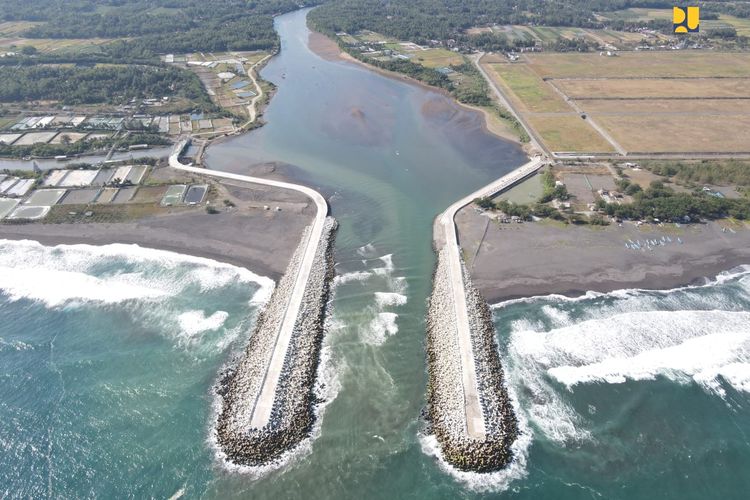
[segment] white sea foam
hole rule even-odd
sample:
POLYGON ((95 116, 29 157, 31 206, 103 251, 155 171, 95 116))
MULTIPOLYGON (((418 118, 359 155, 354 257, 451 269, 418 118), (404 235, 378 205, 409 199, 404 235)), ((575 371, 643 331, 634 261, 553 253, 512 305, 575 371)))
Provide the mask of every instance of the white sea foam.
POLYGON ((542 306, 542 311, 551 321, 556 327, 560 327, 570 325, 572 321, 568 312, 564 310, 554 306, 548 305, 542 306))
POLYGON ((201 333, 209 331, 215 331, 219 329, 223 326, 229 315, 226 311, 218 311, 207 317, 204 311, 198 310, 193 310, 181 314, 177 317, 181 329, 187 336, 191 338, 201 333))
MULTIPOLYGON (((566 401, 551 381, 555 381, 573 391, 577 384, 596 383, 620 383, 630 380, 652 380, 660 376, 681 383, 696 382, 710 392, 723 396, 722 382, 739 391, 750 391, 750 313, 725 311, 635 311, 610 315, 602 312, 600 317, 544 331, 541 325, 520 321, 513 324, 508 347, 508 376, 512 386, 531 394, 524 406, 534 424, 550 439, 560 442, 590 438, 584 427, 584 419, 566 401)), ((549 318, 549 310, 543 309, 549 318)))
POLYGON ((603 297, 621 298, 636 297, 641 297, 646 293, 662 296, 670 296, 675 292, 687 290, 708 288, 712 287, 736 280, 743 282, 750 277, 750 265, 741 265, 731 270, 725 271, 717 275, 714 279, 705 281, 706 283, 698 285, 691 285, 669 289, 659 290, 641 289, 637 288, 616 290, 608 293, 604 293, 593 291, 589 291, 582 295, 573 297, 558 294, 554 294, 524 297, 504 301, 490 306, 494 310, 502 309, 516 304, 525 303, 531 304, 541 302, 566 302, 571 303, 582 302, 603 297))
POLYGON ((135 299, 154 299, 168 295, 168 291, 153 287, 132 284, 122 277, 117 277, 106 279, 101 279, 82 273, 41 268, 19 268, 0 266, 0 289, 13 301, 24 299, 36 300, 44 303, 49 307, 59 306, 73 300, 79 300, 106 303, 115 303, 135 299))
POLYGON ((402 294, 390 292, 375 292, 375 300, 377 305, 381 308, 389 306, 401 306, 407 304, 407 297, 402 294))
POLYGON ((346 273, 342 275, 338 275, 334 277, 334 286, 337 285, 344 284, 356 281, 363 281, 367 279, 372 276, 372 273, 367 271, 353 271, 355 272, 346 273))
MULTIPOLYGON (((660 312, 630 313, 616 316, 610 320, 591 320, 572 327, 555 330, 547 334, 548 356, 561 363, 546 370, 551 377, 570 388, 577 384, 596 382, 621 383, 627 380, 649 380, 662 376, 678 381, 694 380, 707 387, 722 371, 722 367, 750 362, 750 313, 715 311, 674 311, 660 312)), ((742 390, 741 383, 736 389, 742 390)))
POLYGON ((361 336, 364 342, 371 345, 381 345, 386 341, 389 336, 395 335, 398 331, 397 321, 398 315, 394 313, 386 312, 379 312, 363 330, 361 336))
POLYGON ((373 243, 370 243, 358 248, 357 251, 358 254, 363 257, 369 257, 373 256, 376 251, 376 249, 373 243))
POLYGON ((131 245, 116 244, 100 246, 82 245, 63 245, 47 247, 30 240, 16 241, 0 240, 0 288, 14 300, 25 298, 42 301, 52 308, 70 301, 88 301, 110 303, 134 299, 154 299, 178 294, 187 286, 195 284, 202 290, 212 290, 235 282, 258 284, 260 289, 251 298, 251 303, 257 304, 266 302, 274 287, 273 280, 259 276, 245 269, 207 259, 131 245), (112 270, 113 262, 117 262, 117 270, 112 270))
POLYGON ((406 293, 408 286, 407 282, 405 277, 396 277, 391 279, 391 287, 394 292, 402 294, 406 293))
POLYGON ((384 267, 372 269, 374 270, 372 271, 381 276, 388 275, 395 269, 393 261, 393 254, 388 254, 377 258, 384 263, 384 267))
POLYGON ((525 416, 520 410, 519 403, 513 390, 509 388, 508 393, 518 420, 519 435, 511 447, 513 458, 510 464, 500 471, 489 473, 480 473, 460 471, 445 461, 439 443, 434 435, 427 435, 419 434, 418 437, 423 453, 436 458, 439 468, 470 489, 476 492, 502 492, 508 490, 514 482, 525 478, 528 473, 527 466, 529 449, 534 437, 525 416))
POLYGON ((6 349, 11 349, 17 351, 30 350, 35 348, 31 345, 20 341, 15 341, 9 342, 0 337, 0 352, 6 349))

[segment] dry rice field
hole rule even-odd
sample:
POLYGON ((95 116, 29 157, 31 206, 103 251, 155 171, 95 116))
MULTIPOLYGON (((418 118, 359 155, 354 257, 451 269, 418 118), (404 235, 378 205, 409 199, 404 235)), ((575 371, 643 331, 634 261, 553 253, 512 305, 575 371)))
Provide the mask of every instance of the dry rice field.
POLYGON ((645 111, 639 115, 606 115, 596 116, 597 122, 613 135, 620 144, 629 152, 652 153, 664 152, 685 153, 742 153, 750 151, 750 114, 730 116, 711 116, 694 114, 684 115, 662 115, 645 111))
POLYGON ((556 114, 554 115, 530 115, 527 119, 544 141, 549 149, 556 152, 603 153, 614 153, 614 148, 584 120, 576 114, 556 114))
POLYGON ((617 57, 608 57, 600 56, 596 53, 551 53, 527 55, 525 59, 541 78, 595 78, 698 77, 712 78, 721 77, 750 77, 750 53, 691 51, 643 51, 641 52, 619 52, 617 57))
POLYGON ((711 98, 743 97, 750 98, 750 79, 746 78, 707 79, 618 79, 590 79, 554 80, 554 85, 572 99, 599 98, 656 98, 660 97, 673 98, 711 98))
POLYGON ((550 149, 556 152, 600 153, 612 152, 612 145, 602 134, 607 134, 628 153, 683 153, 692 155, 723 153, 750 153, 750 53, 728 53, 701 51, 666 51, 662 52, 621 52, 614 58, 592 53, 564 53, 526 54, 516 63, 483 63, 488 72, 550 149), (571 111, 576 107, 584 113, 588 120, 581 120, 577 113, 571 111), (603 130, 601 134, 588 122, 594 122, 603 130))
POLYGON ((605 114, 612 114, 621 115, 650 113, 667 114, 718 115, 750 115, 750 99, 700 99, 696 100, 688 99, 681 99, 677 100, 667 99, 625 100, 608 99, 600 100, 577 101, 579 105, 583 107, 588 113, 594 116, 605 114))

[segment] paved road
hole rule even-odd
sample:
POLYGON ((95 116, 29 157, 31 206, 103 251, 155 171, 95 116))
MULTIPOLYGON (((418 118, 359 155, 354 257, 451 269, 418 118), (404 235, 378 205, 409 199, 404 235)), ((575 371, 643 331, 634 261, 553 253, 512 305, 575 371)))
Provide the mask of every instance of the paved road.
POLYGON ((503 189, 507 188, 537 171, 545 162, 540 157, 533 160, 512 172, 454 203, 439 218, 439 224, 443 231, 448 252, 449 282, 451 286, 456 319, 458 341, 462 366, 462 382, 464 393, 467 429, 467 433, 472 439, 483 440, 486 434, 483 414, 478 394, 478 387, 471 338, 471 333, 467 309, 460 250, 454 218, 458 210, 470 203, 475 199, 492 195, 503 189))
POLYGON ((327 201, 316 191, 304 186, 278 181, 195 167, 181 164, 177 158, 187 144, 187 140, 182 139, 175 147, 169 159, 170 166, 176 169, 192 173, 259 184, 297 191, 311 198, 317 206, 317 211, 313 225, 306 242, 302 260, 277 337, 275 347, 265 375, 261 391, 254 407, 251 426, 259 429, 265 427, 269 420, 284 360, 299 313, 304 293, 321 238, 324 224, 328 211, 327 201))

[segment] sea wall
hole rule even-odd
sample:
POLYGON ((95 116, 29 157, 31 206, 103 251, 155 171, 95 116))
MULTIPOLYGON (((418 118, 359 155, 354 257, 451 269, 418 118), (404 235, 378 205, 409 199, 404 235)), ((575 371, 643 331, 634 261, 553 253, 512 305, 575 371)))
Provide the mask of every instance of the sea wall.
POLYGON ((325 222, 321 238, 284 362, 268 424, 262 428, 252 428, 250 424, 257 399, 263 386, 266 370, 276 345, 277 333, 285 315, 287 304, 299 270, 311 228, 307 228, 285 274, 279 282, 265 309, 260 315, 242 358, 234 369, 227 373, 221 382, 218 391, 222 401, 222 407, 218 417, 216 433, 218 443, 228 460, 239 465, 259 466, 274 462, 285 452, 295 447, 310 434, 314 423, 316 399, 313 390, 324 332, 325 313, 329 296, 329 285, 333 277, 333 242, 337 225, 335 219, 328 217, 325 222))
POLYGON ((507 465, 513 457, 510 448, 517 436, 517 421, 506 390, 490 309, 470 280, 469 273, 463 268, 464 283, 479 396, 485 425, 485 438, 480 440, 470 437, 467 432, 466 417, 462 379, 462 365, 460 356, 452 291, 449 280, 448 252, 445 246, 438 254, 437 266, 433 278, 433 291, 428 304, 427 322, 428 404, 427 413, 431 430, 439 442, 443 456, 447 462, 458 469, 466 471, 487 472, 498 470, 507 465))

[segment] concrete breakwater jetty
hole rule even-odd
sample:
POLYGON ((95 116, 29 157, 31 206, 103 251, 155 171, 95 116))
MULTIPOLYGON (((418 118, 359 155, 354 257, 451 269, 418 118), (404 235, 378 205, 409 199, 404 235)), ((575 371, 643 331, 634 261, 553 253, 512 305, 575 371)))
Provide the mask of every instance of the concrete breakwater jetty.
POLYGON ((438 251, 438 260, 433 279, 433 291, 428 304, 427 322, 428 404, 427 413, 432 432, 439 442, 443 456, 448 463, 462 471, 487 472, 500 470, 512 460, 511 446, 518 435, 517 420, 506 390, 490 309, 473 284, 462 262, 461 268, 470 336, 470 364, 462 349, 450 272, 450 249, 447 245, 438 251), (467 370, 473 370, 473 377, 467 378, 467 370))
POLYGON ((259 315, 255 328, 241 359, 235 368, 228 372, 221 382, 218 391, 221 398, 221 407, 217 422, 216 434, 218 443, 228 460, 239 465, 258 466, 272 463, 309 436, 315 420, 316 397, 313 390, 324 332, 325 314, 329 296, 329 285, 333 277, 333 244, 337 223, 332 217, 326 217, 323 223, 320 241, 312 241, 315 232, 312 225, 306 229, 288 267, 265 308, 259 315), (289 305, 296 287, 298 276, 308 264, 309 274, 295 319, 287 317, 292 312, 289 305), (318 245, 310 264, 305 259, 311 245, 318 245), (288 323, 291 327, 286 338, 282 326, 288 323))

